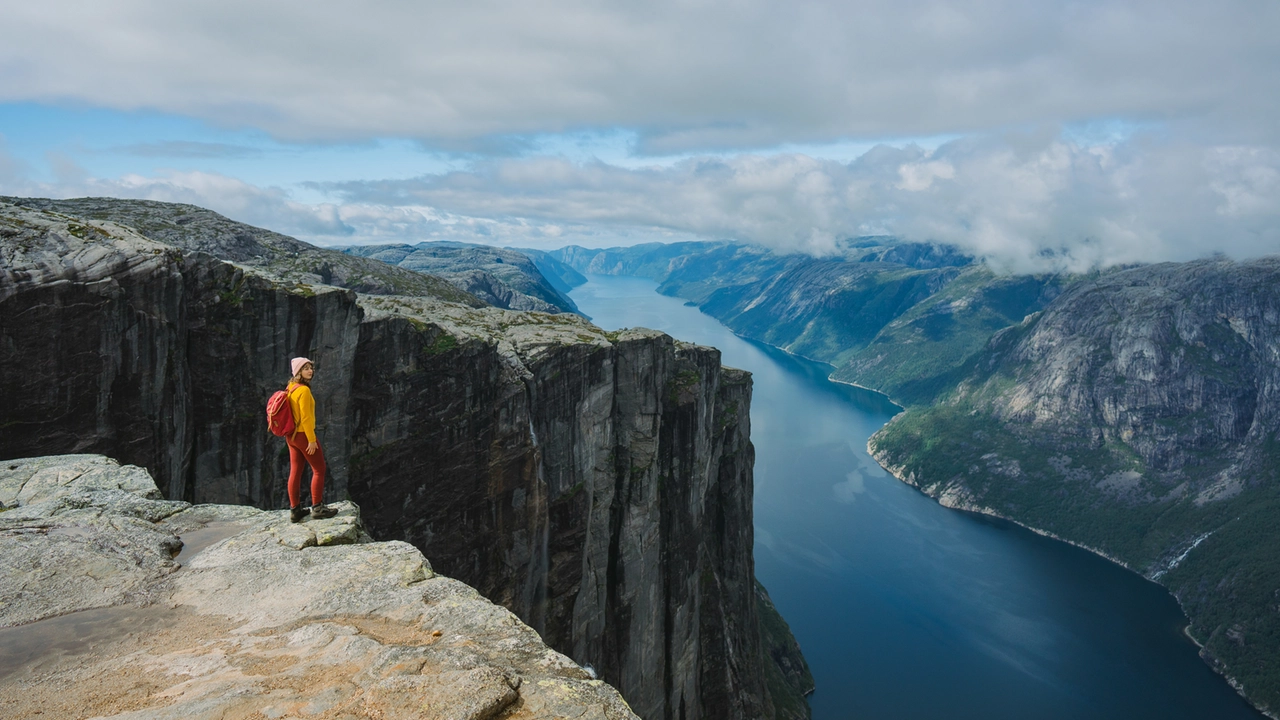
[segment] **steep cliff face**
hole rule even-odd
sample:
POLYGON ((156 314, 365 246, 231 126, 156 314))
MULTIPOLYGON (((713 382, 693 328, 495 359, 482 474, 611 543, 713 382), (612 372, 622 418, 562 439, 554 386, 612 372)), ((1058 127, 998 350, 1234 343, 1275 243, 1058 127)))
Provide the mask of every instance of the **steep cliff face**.
POLYGON ((0 389, 13 400, 0 410, 0 457, 76 452, 99 452, 151 469, 169 499, 283 507, 286 457, 278 440, 265 434, 261 417, 263 400, 284 381, 290 355, 313 357, 330 477, 328 499, 350 498, 365 508, 365 520, 375 537, 407 539, 426 552, 438 568, 509 607, 543 634, 551 646, 599 669, 644 718, 762 717, 771 707, 757 626, 752 555, 749 375, 720 367, 718 351, 679 344, 663 334, 638 331, 609 336, 580 318, 477 308, 429 297, 373 296, 290 277, 271 264, 237 265, 161 243, 114 223, 0 205, 0 228, 5 236, 0 297, 0 389))
POLYGON ((330 459, 337 497, 345 493, 349 393, 337 391, 349 384, 360 317, 353 291, 280 281, 199 253, 185 253, 142 236, 128 227, 12 208, 0 220, 4 239, 0 269, 0 390, 13 400, 4 408, 0 454, 94 452, 150 468, 168 497, 194 501, 276 505, 285 497, 277 478, 288 459, 261 433, 262 393, 274 390, 288 374, 288 355, 313 352, 317 363, 332 370, 317 382, 317 392, 333 389, 326 423, 334 439, 330 459))
POLYGON ((884 466, 949 505, 1002 515, 1103 552, 1173 590, 1191 619, 1191 633, 1205 645, 1207 658, 1241 683, 1249 698, 1265 706, 1280 707, 1280 616, 1274 611, 1280 591, 1280 530, 1280 290, 1280 260, 1272 258, 1245 263, 1210 261, 1135 268, 1077 282, 1040 313, 998 334, 970 366, 968 375, 934 407, 909 409, 871 439, 871 449, 884 466))
POLYGON ((806 660, 787 623, 777 610, 763 585, 757 582, 756 587, 757 611, 760 618, 761 640, 764 650, 773 661, 765 665, 766 681, 774 707, 773 712, 765 715, 788 720, 805 720, 811 716, 805 697, 814 691, 815 684, 806 660))
POLYGON ((681 345, 654 331, 629 331, 607 337, 586 323, 508 328, 506 345, 481 342, 475 330, 508 318, 490 310, 440 322, 440 313, 422 301, 367 298, 356 381, 352 495, 360 498, 375 535, 405 537, 427 551, 443 572, 466 581, 528 619, 551 643, 615 681, 641 717, 737 717, 761 716, 766 693, 756 671, 759 642, 753 635, 751 492, 748 375, 720 368, 717 350, 681 345), (581 340, 567 343, 556 335, 569 327, 581 340), (410 320, 415 318, 435 318, 423 331, 410 320))
POLYGON ((586 278, 573 268, 558 260, 546 251, 527 248, 519 248, 518 251, 527 256, 550 285, 558 291, 566 296, 570 293, 572 289, 586 282, 586 278))

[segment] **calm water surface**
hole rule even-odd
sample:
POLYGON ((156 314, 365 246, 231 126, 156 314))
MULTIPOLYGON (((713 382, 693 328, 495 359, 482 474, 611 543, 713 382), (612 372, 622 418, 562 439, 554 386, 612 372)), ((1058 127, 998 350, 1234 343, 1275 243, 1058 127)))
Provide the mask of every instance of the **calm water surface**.
POLYGON ((1181 633, 1187 621, 1168 592, 1096 556, 1003 522, 949 510, 887 475, 865 452, 866 439, 898 410, 881 395, 826 381, 831 369, 740 338, 684 301, 656 294, 656 284, 642 278, 594 277, 571 294, 578 306, 605 330, 640 326, 662 330, 678 338, 720 348, 724 363, 753 372, 752 437, 757 453, 755 472, 756 570, 802 646, 818 686, 810 700, 816 720, 975 719, 1257 720, 1261 717, 1198 658, 1194 644, 1181 633))

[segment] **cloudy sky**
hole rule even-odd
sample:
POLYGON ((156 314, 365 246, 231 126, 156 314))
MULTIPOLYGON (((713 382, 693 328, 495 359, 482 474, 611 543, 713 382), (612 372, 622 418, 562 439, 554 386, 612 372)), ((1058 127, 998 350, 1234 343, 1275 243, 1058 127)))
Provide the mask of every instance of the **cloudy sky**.
POLYGON ((690 0, 625 3, 576 0, 501 2, 155 0, 0 0, 0 193, 29 196, 109 195, 189 202, 321 244, 447 239, 548 248, 571 243, 604 246, 658 240, 737 239, 795 251, 827 253, 840 238, 876 234, 950 242, 1014 270, 1200 257, 1217 251, 1245 258, 1280 251, 1280 1, 960 0, 954 2, 690 0))

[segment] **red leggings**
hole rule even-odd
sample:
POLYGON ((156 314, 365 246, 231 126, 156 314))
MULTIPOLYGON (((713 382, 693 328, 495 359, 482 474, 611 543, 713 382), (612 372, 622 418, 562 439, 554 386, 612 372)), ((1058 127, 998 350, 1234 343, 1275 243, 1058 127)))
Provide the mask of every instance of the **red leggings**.
POLYGON ((318 444, 314 454, 306 455, 308 443, 305 433, 299 432, 287 438, 290 455, 290 472, 288 480, 288 491, 291 507, 299 507, 301 499, 301 481, 304 464, 309 464, 312 470, 311 491, 312 506, 322 504, 326 465, 323 450, 318 444))

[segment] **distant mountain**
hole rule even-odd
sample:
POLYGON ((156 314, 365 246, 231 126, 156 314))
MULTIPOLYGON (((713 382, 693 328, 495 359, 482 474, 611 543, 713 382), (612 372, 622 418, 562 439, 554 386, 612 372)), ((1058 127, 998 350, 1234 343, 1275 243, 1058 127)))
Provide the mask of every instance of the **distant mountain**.
POLYGON ((659 279, 669 272, 672 261, 689 256, 698 256, 704 249, 722 246, 726 243, 711 243, 692 242, 668 244, 651 243, 625 247, 602 249, 591 249, 578 246, 569 246, 548 252, 547 255, 581 273, 644 277, 659 279))
POLYGON ((688 299, 741 335, 837 365, 833 378, 883 391, 908 408, 872 438, 868 449, 892 473, 951 507, 999 515, 1101 553, 1170 588, 1192 621, 1189 631, 1204 647, 1202 655, 1260 707, 1280 709, 1280 258, 1240 263, 1220 260, 1121 268, 1084 275, 999 275, 951 250, 873 238, 850 242, 837 257, 783 255, 730 242, 590 250, 569 247, 551 254, 583 272, 642 275, 659 281, 659 292, 688 299))
POLYGON ((579 313, 578 308, 567 295, 568 285, 558 278, 555 283, 543 274, 535 260, 523 252, 502 248, 451 242, 424 242, 416 244, 353 246, 339 248, 343 253, 380 260, 395 266, 444 278, 460 289, 503 309, 526 310, 554 313, 566 312, 579 313))
POLYGON ((567 297, 568 293, 574 288, 586 282, 586 278, 570 266, 557 260, 548 253, 541 250, 522 248, 513 248, 529 257, 550 285, 567 297))
POLYGON ((952 248, 878 237, 850 240, 832 257, 774 253, 766 249, 734 243, 686 243, 593 250, 571 246, 549 254, 581 272, 648 277, 659 281, 659 293, 686 298, 739 334, 803 356, 840 366, 834 378, 883 390, 900 403, 928 402, 995 332, 1044 307, 1072 279, 1059 276, 1000 276, 952 248))
POLYGON ((1205 658, 1240 683, 1252 701, 1280 710, 1280 257, 1247 262, 1206 261, 1135 268, 1077 281, 1042 312, 999 332, 931 406, 908 409, 873 437, 868 445, 882 465, 946 505, 1003 516, 1099 551, 1171 589, 1192 621, 1190 632, 1205 647, 1205 658))

